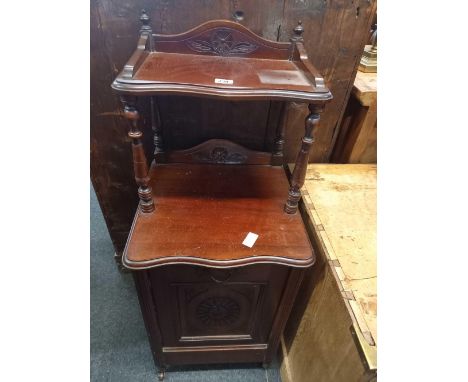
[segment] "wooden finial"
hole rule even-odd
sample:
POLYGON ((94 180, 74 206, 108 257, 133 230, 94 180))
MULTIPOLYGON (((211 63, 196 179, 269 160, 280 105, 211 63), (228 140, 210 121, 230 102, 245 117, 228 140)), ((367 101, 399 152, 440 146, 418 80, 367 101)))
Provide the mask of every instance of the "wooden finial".
POLYGON ((299 19, 298 24, 293 30, 294 34, 292 38, 291 37, 291 41, 295 42, 299 41, 303 41, 303 39, 302 35, 304 31, 304 29, 302 25, 302 21, 300 20, 299 19))
POLYGON ((140 29, 140 33, 145 33, 143 32, 150 33, 152 32, 151 26, 149 26, 150 20, 150 18, 145 9, 142 9, 141 12, 140 20, 142 24, 141 28, 140 29))

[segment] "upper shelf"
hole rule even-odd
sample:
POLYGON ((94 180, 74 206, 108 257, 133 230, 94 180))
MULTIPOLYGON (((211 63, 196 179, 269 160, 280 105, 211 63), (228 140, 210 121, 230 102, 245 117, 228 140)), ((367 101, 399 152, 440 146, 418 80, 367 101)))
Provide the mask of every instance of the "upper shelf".
POLYGON ((240 24, 226 20, 210 21, 186 32, 175 35, 164 35, 152 34, 147 17, 144 13, 141 19, 145 25, 142 27, 138 47, 122 71, 112 84, 112 88, 119 93, 137 95, 176 94, 181 95, 196 95, 212 97, 223 97, 242 100, 275 99, 305 102, 325 102, 331 100, 332 96, 319 73, 309 61, 302 43, 303 27, 299 24, 294 31, 295 35, 289 43, 270 41, 262 38, 240 24))

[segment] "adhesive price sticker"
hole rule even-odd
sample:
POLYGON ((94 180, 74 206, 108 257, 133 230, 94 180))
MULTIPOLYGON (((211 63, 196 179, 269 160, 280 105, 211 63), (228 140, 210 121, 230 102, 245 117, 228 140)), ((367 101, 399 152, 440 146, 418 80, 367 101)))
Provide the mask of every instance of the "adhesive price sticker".
POLYGON ((233 80, 227 79, 225 79, 215 78, 215 81, 213 82, 220 84, 232 85, 233 84, 233 80))
POLYGON ((252 248, 259 236, 260 235, 254 234, 256 233, 249 232, 242 243, 244 245, 250 248, 252 248))

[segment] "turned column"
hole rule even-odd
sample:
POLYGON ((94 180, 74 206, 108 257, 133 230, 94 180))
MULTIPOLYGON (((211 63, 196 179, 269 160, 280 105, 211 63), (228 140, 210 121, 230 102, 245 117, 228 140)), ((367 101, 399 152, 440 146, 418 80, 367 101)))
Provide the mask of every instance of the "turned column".
POLYGON ((143 135, 138 126, 139 114, 136 108, 136 97, 126 96, 120 97, 124 107, 124 116, 129 122, 129 130, 128 135, 132 140, 133 164, 136 183, 139 185, 138 192, 140 200, 139 206, 142 212, 149 213, 155 210, 151 188, 149 185, 148 166, 141 138, 143 135))
POLYGON ((299 201, 301 196, 300 189, 304 184, 308 161, 310 148, 314 140, 313 134, 319 122, 320 114, 323 110, 323 106, 310 104, 308 107, 310 112, 305 121, 305 134, 302 140, 302 146, 297 156, 291 180, 291 184, 287 201, 284 208, 285 212, 291 214, 295 213, 297 210, 299 201))

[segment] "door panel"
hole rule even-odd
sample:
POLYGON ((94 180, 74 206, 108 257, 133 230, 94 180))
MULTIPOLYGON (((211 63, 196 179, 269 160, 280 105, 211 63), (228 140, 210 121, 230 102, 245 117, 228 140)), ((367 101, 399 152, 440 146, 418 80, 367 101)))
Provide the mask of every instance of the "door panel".
POLYGON ((245 267, 226 269, 211 269, 197 266, 173 265, 150 270, 151 287, 154 298, 164 347, 233 344, 267 343, 272 324, 285 283, 288 272, 288 267, 273 265, 254 265, 245 267))
POLYGON ((178 309, 180 324, 180 341, 201 341, 210 339, 223 340, 235 339, 248 340, 253 339, 255 319, 261 309, 263 300, 263 289, 264 285, 251 283, 224 283, 220 285, 213 285, 213 283, 191 283, 187 284, 170 284, 178 290, 178 309))

